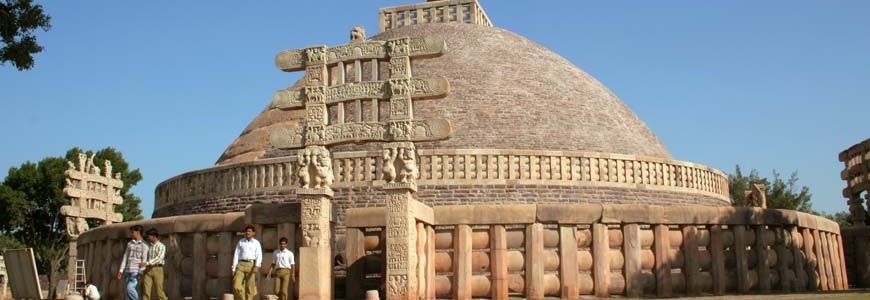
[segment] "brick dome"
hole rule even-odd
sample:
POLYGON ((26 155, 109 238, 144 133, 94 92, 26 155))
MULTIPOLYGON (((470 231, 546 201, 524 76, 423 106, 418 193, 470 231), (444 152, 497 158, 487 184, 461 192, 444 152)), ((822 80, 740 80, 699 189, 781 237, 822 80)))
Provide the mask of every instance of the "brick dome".
MULTIPOLYGON (((452 124, 452 132, 446 139, 415 143, 419 170, 417 199, 428 205, 547 203, 583 203, 730 206, 726 174, 702 165, 674 160, 651 130, 622 102, 600 83, 562 57, 527 39, 502 29, 468 24, 439 23, 413 25, 391 29, 370 39, 377 40, 424 37, 445 42, 441 55, 411 58, 412 76, 423 78, 444 78, 450 85, 445 97, 413 100, 413 118, 423 120, 444 119, 452 124)), ((251 203, 292 203, 300 201, 295 194, 299 181, 296 151, 272 146, 272 133, 302 128, 307 117, 306 109, 297 106, 273 107, 274 102, 259 114, 226 150, 213 167, 184 173, 164 181, 156 189, 154 217, 178 215, 240 211, 251 203)), ((383 206, 384 196, 383 141, 330 146, 337 228, 343 229, 344 210, 349 208, 383 206)), ((353 100, 327 107, 330 124, 337 124, 342 113, 347 123, 372 121, 377 110, 378 122, 386 122, 391 113, 390 101, 353 100)), ((359 72, 354 61, 342 72, 339 64, 329 65, 327 80, 334 83, 386 81, 390 75, 390 64, 383 61, 360 61, 359 72)))
MULTIPOLYGON (((450 138, 442 141, 418 143, 418 149, 506 149, 586 151, 644 156, 670 159, 670 154, 651 130, 618 98, 599 82, 564 58, 534 42, 503 29, 463 24, 422 24, 389 30, 370 39, 384 40, 406 36, 414 37, 433 36, 446 40, 444 54, 437 57, 411 60, 414 76, 443 76, 450 82, 450 91, 445 98, 415 101, 414 113, 417 118, 443 118, 452 122, 454 131, 450 138)), ((255 161, 260 159, 286 156, 292 153, 275 149, 270 145, 269 137, 273 129, 283 127, 297 127, 305 118, 304 109, 284 110, 266 107, 224 152, 216 164, 221 165, 255 161)), ((379 149, 379 143, 344 145, 331 148, 335 152, 379 149)), ((370 74, 365 64, 363 74, 370 74)))

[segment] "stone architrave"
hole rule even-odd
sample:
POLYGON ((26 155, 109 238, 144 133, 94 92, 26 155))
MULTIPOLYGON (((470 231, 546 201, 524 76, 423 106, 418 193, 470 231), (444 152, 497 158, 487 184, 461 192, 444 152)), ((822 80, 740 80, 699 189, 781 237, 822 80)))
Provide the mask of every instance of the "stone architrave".
MULTIPOLYGON (((122 221, 122 214, 113 212, 116 205, 122 205, 123 199, 120 193, 124 183, 120 178, 120 173, 112 174, 112 166, 110 161, 105 161, 103 170, 94 165, 94 154, 87 156, 81 152, 78 156, 78 167, 72 162, 67 161, 69 168, 64 172, 65 178, 65 186, 63 190, 66 196, 70 201, 70 205, 61 206, 60 213, 65 216, 67 233, 69 237, 68 268, 68 283, 75 284, 75 279, 77 252, 77 237, 88 229, 87 219, 99 220, 103 224, 109 224, 122 221)), ((68 288, 68 293, 73 294, 77 293, 74 288, 68 288)))
POLYGON ((319 46, 280 52, 276 58, 276 66, 285 71, 306 70, 303 86, 276 91, 270 107, 282 109, 295 109, 304 108, 307 114, 305 128, 277 128, 272 131, 270 141, 273 146, 284 149, 297 149, 314 145, 328 146, 348 143, 410 141, 429 141, 447 139, 452 132, 452 123, 445 119, 413 119, 413 100, 444 97, 449 91, 449 82, 443 77, 411 77, 411 57, 441 55, 445 46, 444 40, 434 38, 399 38, 386 41, 365 40, 360 27, 351 32, 352 43, 333 47, 319 46), (344 102, 370 100, 375 101, 389 101, 390 117, 386 120, 361 120, 345 123, 344 116, 344 102), (361 81, 359 68, 361 60, 382 61, 389 62, 389 80, 379 80, 361 81), (357 82, 344 82, 344 64, 353 65, 357 72, 357 82), (330 78, 329 69, 339 65, 338 78, 330 78), (336 116, 330 116, 327 105, 335 105, 339 108, 336 116), (334 124, 330 124, 329 119, 338 119, 334 124))
POLYGON ((325 300, 332 299, 332 273, 331 226, 332 206, 331 202, 334 194, 331 188, 333 177, 330 153, 324 146, 310 146, 298 152, 300 185, 295 191, 301 203, 300 227, 302 232, 302 241, 299 251, 299 299, 308 300, 325 300))
POLYGON ((416 165, 416 150, 412 142, 401 142, 399 143, 388 143, 384 145, 384 156, 385 180, 384 189, 387 195, 386 212, 386 255, 387 267, 386 296, 388 300, 404 300, 417 299, 419 284, 416 272, 417 263, 416 234, 416 224, 415 209, 418 205, 414 195, 417 189, 416 180, 418 173, 416 165))

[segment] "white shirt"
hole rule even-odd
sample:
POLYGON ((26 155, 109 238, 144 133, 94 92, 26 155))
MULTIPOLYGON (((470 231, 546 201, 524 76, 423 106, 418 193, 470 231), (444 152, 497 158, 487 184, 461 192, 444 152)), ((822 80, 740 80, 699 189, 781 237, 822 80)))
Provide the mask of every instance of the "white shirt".
POLYGON ((262 262, 262 249, 259 241, 254 238, 250 240, 246 238, 242 238, 238 243, 235 250, 233 262, 232 267, 232 271, 235 272, 239 261, 242 260, 255 260, 255 267, 260 267, 262 262))
POLYGON ((84 294, 84 296, 88 297, 88 299, 98 299, 100 298, 100 294, 96 286, 92 284, 88 284, 86 288, 84 294))
POLYGON ((295 258, 293 252, 288 249, 282 250, 278 249, 274 251, 274 263, 277 268, 291 268, 295 263, 295 258))

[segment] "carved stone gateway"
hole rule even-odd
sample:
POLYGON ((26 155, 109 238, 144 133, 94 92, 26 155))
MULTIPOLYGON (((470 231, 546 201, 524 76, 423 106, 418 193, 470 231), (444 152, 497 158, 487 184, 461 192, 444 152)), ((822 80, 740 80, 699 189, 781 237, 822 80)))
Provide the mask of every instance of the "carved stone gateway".
POLYGON ((271 144, 277 148, 297 149, 298 177, 299 186, 295 191, 302 204, 301 226, 303 238, 300 250, 300 276, 299 291, 300 299, 331 299, 331 239, 330 227, 333 192, 331 188, 334 178, 328 146, 346 143, 384 142, 383 167, 387 202, 387 277, 386 281, 387 299, 418 299, 418 279, 423 276, 417 262, 417 220, 414 207, 421 206, 415 199, 416 180, 419 175, 415 141, 430 141, 448 138, 453 129, 451 123, 444 119, 415 119, 413 111, 414 99, 444 97, 449 90, 449 84, 444 77, 412 77, 411 57, 441 55, 445 45, 443 40, 431 38, 401 38, 384 41, 366 41, 363 28, 356 27, 351 32, 351 43, 335 47, 319 46, 281 52, 276 57, 276 66, 285 71, 306 70, 301 87, 281 90, 275 94, 271 106, 280 109, 305 109, 306 121, 303 128, 285 128, 274 130, 271 135, 271 144), (345 104, 355 101, 358 119, 353 122, 345 122, 345 104), (385 120, 379 119, 379 101, 389 101, 389 117, 385 120), (389 63, 389 77, 382 79, 379 74, 380 60, 389 63), (363 60, 369 60, 370 81, 362 81, 363 60), (371 116, 366 120, 363 115, 362 103, 371 100, 371 116), (346 83, 348 66, 354 76, 353 82, 346 83), (329 116, 333 107, 337 115, 329 116))
MULTIPOLYGON (((114 212, 114 206, 122 204, 123 200, 120 194, 123 184, 119 173, 112 174, 112 166, 110 161, 106 160, 102 172, 99 167, 94 165, 94 154, 89 156, 79 153, 78 158, 78 167, 72 162, 67 161, 69 168, 64 173, 66 177, 65 182, 64 192, 70 201, 70 205, 62 206, 60 212, 65 218, 67 233, 69 237, 68 270, 68 283, 75 284, 77 249, 77 239, 79 235, 89 229, 87 219, 99 220, 103 224, 109 224, 122 221, 122 214, 114 212)), ((75 293, 76 286, 72 286, 66 290, 70 293, 75 293)))

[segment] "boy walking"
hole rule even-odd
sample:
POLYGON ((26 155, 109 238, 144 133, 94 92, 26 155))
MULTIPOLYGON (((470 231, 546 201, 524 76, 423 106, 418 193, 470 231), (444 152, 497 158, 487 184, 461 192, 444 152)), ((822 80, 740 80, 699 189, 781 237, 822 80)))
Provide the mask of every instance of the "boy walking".
POLYGON ((288 240, 285 236, 279 239, 279 249, 274 251, 274 258, 269 270, 267 273, 267 278, 271 278, 272 270, 277 267, 276 276, 274 283, 274 291, 277 295, 279 300, 288 300, 290 282, 293 280, 293 267, 295 264, 295 258, 293 253, 287 248, 288 240))
POLYGON ((146 233, 146 238, 149 246, 147 260, 140 265, 144 268, 142 300, 151 300, 152 287, 157 290, 157 298, 161 300, 167 300, 164 290, 164 276, 163 267, 165 260, 165 245, 159 241, 159 234, 156 228, 151 228, 146 233))

